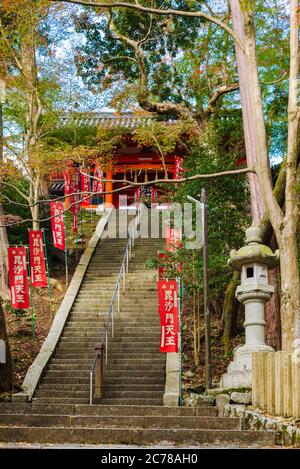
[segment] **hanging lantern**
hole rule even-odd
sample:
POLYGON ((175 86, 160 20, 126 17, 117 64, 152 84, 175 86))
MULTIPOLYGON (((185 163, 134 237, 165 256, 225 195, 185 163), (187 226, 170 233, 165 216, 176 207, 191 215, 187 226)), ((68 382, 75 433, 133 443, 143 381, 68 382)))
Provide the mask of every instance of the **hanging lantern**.
POLYGON ((148 173, 149 172, 145 171, 145 180, 144 181, 145 183, 148 182, 148 173))
POLYGON ((155 181, 159 180, 158 179, 158 172, 156 169, 155 181))
POLYGON ((124 172, 123 181, 125 181, 127 179, 126 174, 127 174, 125 170, 124 172))
POLYGON ((136 183, 138 182, 137 175, 137 171, 135 171, 134 180, 135 184, 136 183))

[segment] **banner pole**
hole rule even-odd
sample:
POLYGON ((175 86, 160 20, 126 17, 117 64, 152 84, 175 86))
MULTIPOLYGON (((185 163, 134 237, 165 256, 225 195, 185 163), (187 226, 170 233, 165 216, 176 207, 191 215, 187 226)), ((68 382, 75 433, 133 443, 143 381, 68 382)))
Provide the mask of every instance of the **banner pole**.
POLYGON ((67 244, 67 228, 66 211, 64 214, 64 223, 65 247, 65 267, 66 283, 66 287, 68 287, 68 261, 67 244))
POLYGON ((33 307, 33 293, 31 281, 31 274, 30 257, 28 251, 28 246, 25 246, 26 251, 27 269, 29 286, 30 296, 30 303, 31 315, 30 317, 31 321, 32 333, 32 337, 35 337, 35 320, 36 318, 33 307))
POLYGON ((51 288, 50 279, 49 265, 47 251, 45 234, 45 230, 43 228, 42 230, 43 238, 43 242, 44 254, 46 262, 46 268, 48 284, 48 292, 50 304, 50 312, 52 316, 52 292, 51 288))
POLYGON ((177 280, 178 290, 178 309, 179 329, 179 371, 180 375, 179 388, 179 405, 182 406, 182 341, 181 320, 181 285, 180 278, 179 276, 177 280))
POLYGON ((76 232, 75 241, 75 253, 76 257, 75 259, 76 265, 77 267, 78 259, 78 231, 76 232))

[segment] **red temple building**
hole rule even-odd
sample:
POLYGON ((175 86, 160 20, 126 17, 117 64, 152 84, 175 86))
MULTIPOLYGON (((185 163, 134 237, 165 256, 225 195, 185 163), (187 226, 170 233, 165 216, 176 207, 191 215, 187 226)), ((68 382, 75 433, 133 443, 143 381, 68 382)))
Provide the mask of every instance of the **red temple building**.
MULTIPOLYGON (((133 141, 130 137, 132 130, 140 126, 149 126, 155 117, 151 115, 143 116, 128 113, 123 114, 111 113, 79 113, 72 117, 72 125, 76 127, 95 128, 99 127, 107 129, 120 129, 120 132, 125 133, 126 138, 120 147, 116 149, 114 157, 109 167, 103 168, 103 179, 112 179, 119 182, 113 182, 107 181, 102 184, 104 195, 100 194, 93 196, 86 206, 93 207, 104 204, 113 204, 117 209, 119 205, 119 195, 127 195, 128 199, 128 206, 142 199, 156 202, 162 194, 154 185, 142 185, 145 183, 165 178, 165 173, 162 160, 154 148, 142 147, 133 141), (119 192, 110 192, 124 186, 123 180, 141 183, 139 190, 135 187, 126 188, 119 192)), ((176 152, 165 156, 165 164, 167 168, 168 175, 168 179, 178 179, 182 173, 182 160, 186 152, 182 149, 176 149, 176 152)), ((65 193, 65 181, 63 173, 59 174, 53 174, 50 189, 50 193, 62 195, 65 193)), ((99 170, 96 165, 92 165, 84 171, 94 176, 95 171, 99 170)), ((164 121, 168 125, 174 124, 174 121, 164 121)), ((93 179, 91 178, 89 186, 93 188, 93 179)), ((62 125, 68 125, 67 117, 62 125)), ((80 187, 81 192, 84 187, 80 187)))

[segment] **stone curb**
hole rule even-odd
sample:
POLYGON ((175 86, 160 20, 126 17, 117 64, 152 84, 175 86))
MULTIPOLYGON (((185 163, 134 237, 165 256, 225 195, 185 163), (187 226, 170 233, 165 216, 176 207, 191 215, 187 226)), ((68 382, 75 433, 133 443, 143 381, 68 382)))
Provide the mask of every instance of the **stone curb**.
POLYGON ((166 379, 165 390, 163 398, 163 405, 165 406, 174 407, 179 405, 179 399, 180 391, 179 392, 180 383, 179 357, 178 353, 167 353, 166 362, 166 379))
POLYGON ((31 400, 47 365, 59 341, 70 312, 79 290, 84 276, 90 261, 91 257, 104 230, 104 229, 113 210, 110 209, 105 211, 103 216, 100 220, 90 241, 81 258, 73 276, 67 291, 59 308, 56 314, 49 332, 35 360, 29 368, 22 384, 22 392, 17 393, 12 396, 12 402, 27 402, 31 400))
POLYGON ((239 417, 243 419, 244 430, 248 430, 273 431, 278 432, 278 438, 283 446, 290 446, 300 448, 300 429, 290 423, 286 422, 281 417, 276 418, 264 415, 257 409, 253 410, 245 405, 224 404, 223 417, 239 417))

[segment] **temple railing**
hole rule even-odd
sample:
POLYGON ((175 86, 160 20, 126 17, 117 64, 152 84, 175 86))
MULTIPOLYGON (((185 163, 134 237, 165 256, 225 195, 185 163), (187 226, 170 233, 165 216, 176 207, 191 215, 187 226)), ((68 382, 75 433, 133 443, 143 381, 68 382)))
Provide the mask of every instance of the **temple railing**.
POLYGON ((132 250, 134 246, 138 228, 144 207, 141 203, 137 209, 137 214, 134 220, 133 226, 130 231, 128 241, 119 273, 105 321, 103 333, 100 342, 95 345, 95 357, 89 375, 89 403, 92 404, 94 398, 99 399, 102 397, 104 364, 108 365, 109 337, 109 330, 111 325, 111 338, 114 338, 115 328, 115 312, 120 313, 120 297, 121 287, 124 292, 126 289, 126 275, 128 272, 132 250), (95 374, 95 386, 93 389, 93 378, 95 374))

